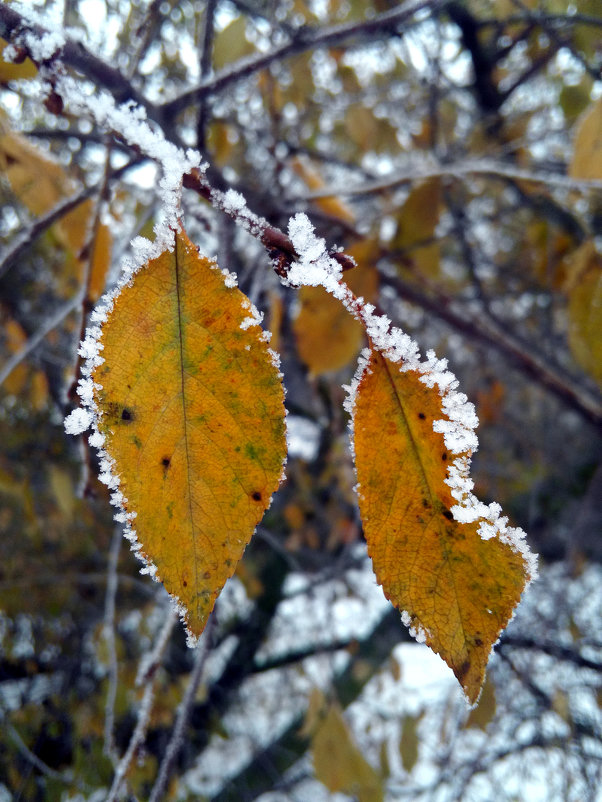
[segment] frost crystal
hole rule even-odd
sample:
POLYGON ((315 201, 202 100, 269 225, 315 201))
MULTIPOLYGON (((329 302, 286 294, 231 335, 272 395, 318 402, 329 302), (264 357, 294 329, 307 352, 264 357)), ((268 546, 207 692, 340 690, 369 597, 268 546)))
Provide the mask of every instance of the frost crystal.
POLYGON ((87 409, 80 408, 76 408, 65 418, 64 427, 67 434, 77 435, 81 434, 89 428, 92 422, 92 416, 87 409))

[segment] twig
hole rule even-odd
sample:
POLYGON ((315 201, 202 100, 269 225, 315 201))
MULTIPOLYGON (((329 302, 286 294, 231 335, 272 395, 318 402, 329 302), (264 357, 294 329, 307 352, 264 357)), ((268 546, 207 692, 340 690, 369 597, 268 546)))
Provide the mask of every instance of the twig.
POLYGON ((90 787, 87 783, 80 781, 56 770, 49 766, 30 750, 21 737, 17 730, 8 719, 6 712, 2 709, 0 711, 4 720, 4 726, 8 735, 24 758, 43 775, 64 785, 77 787, 82 792, 89 791, 90 787))
POLYGON ((410 182, 440 177, 464 178, 470 175, 478 175, 552 185, 571 190, 583 191, 590 190, 602 190, 602 180, 574 178, 556 173, 540 173, 491 160, 484 159, 460 161, 447 165, 428 163, 421 167, 407 169, 403 172, 382 180, 363 183, 354 187, 347 185, 312 192, 302 197, 304 201, 333 196, 354 196, 374 194, 389 191, 410 182))
POLYGON ((568 384, 564 377, 532 353, 527 352, 507 331, 489 321, 489 326, 484 325, 483 321, 475 316, 454 310, 451 306, 451 299, 440 293, 433 296, 428 296, 397 277, 381 275, 381 284, 388 285, 396 289, 400 297, 418 305, 440 318, 465 335, 490 347, 512 361, 519 370, 541 385, 586 419, 598 426, 602 424, 602 405, 599 399, 590 394, 580 390, 575 383, 568 384))
POLYGON ((107 646, 109 657, 108 686, 105 707, 104 744, 103 753, 111 759, 113 766, 117 767, 118 757, 114 740, 114 718, 118 679, 118 669, 115 632, 115 605, 118 582, 117 569, 122 537, 121 526, 114 528, 109 554, 107 570, 107 579, 103 633, 107 646))
POLYGON ((443 0, 420 0, 377 15, 372 19, 359 22, 346 23, 322 29, 302 28, 296 38, 266 54, 244 59, 221 71, 213 78, 202 82, 196 87, 185 92, 160 107, 164 115, 168 118, 177 114, 203 97, 219 92, 228 86, 290 56, 321 47, 342 46, 346 41, 380 34, 384 31, 398 36, 398 26, 414 17, 421 10, 440 7, 443 0))
POLYGON ((44 340, 47 335, 63 322, 63 321, 76 307, 80 305, 83 299, 84 293, 82 288, 76 295, 60 306, 53 316, 47 320, 43 326, 27 341, 23 347, 8 360, 0 371, 0 387, 16 367, 24 361, 33 350, 44 340))
MULTIPOLYGON (((59 61, 77 70, 93 81, 96 86, 103 87, 111 93, 117 102, 132 100, 146 110, 148 117, 160 122, 161 116, 156 106, 140 94, 121 71, 113 67, 92 53, 79 41, 65 38, 65 42, 50 59, 59 61)), ((39 62, 21 35, 29 30, 39 38, 48 34, 47 30, 41 26, 31 22, 8 4, 2 3, 0 7, 0 36, 22 48, 38 67, 39 62)))
POLYGON ((184 742, 184 733, 190 717, 198 688, 201 680, 208 655, 210 650, 215 619, 213 615, 204 630, 202 641, 197 645, 194 664, 183 699, 178 711, 170 739, 167 745, 164 756, 159 769, 158 775, 149 798, 149 802, 158 802, 162 799, 175 762, 184 742))
MULTIPOLYGON (((202 34, 200 64, 200 76, 202 81, 206 80, 211 71, 212 52, 214 35, 214 15, 217 4, 217 0, 207 0, 205 8, 202 34)), ((208 97, 205 96, 199 99, 197 122, 197 148, 201 151, 205 151, 206 137, 206 131, 208 104, 208 97)))
MULTIPOLYGON (((86 200, 100 192, 105 183, 104 176, 102 182, 81 190, 64 200, 59 202, 53 209, 37 219, 13 241, 0 257, 0 279, 5 275, 31 246, 48 228, 86 200)), ((109 177, 111 181, 122 177, 126 172, 139 164, 141 160, 137 157, 118 169, 111 171, 109 177)))
POLYGON ((152 652, 140 667, 136 684, 146 683, 142 700, 140 704, 136 726, 132 735, 125 754, 117 766, 111 788, 105 802, 115 802, 119 794, 129 768, 137 752, 144 740, 150 717, 155 691, 155 674, 172 631, 177 619, 177 613, 171 605, 162 629, 159 634, 152 652))

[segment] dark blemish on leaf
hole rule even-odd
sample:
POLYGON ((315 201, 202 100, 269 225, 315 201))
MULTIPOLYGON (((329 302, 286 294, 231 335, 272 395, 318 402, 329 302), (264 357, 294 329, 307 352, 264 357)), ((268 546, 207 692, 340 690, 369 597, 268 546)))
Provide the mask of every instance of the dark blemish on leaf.
POLYGON ((168 457, 163 457, 161 461, 162 466, 166 469, 170 467, 170 458, 168 457))
POLYGON ((225 561, 224 561, 226 566, 230 567, 232 562, 230 559, 225 559, 225 561))
POLYGON ((475 645, 479 647, 483 645, 483 641, 479 638, 476 638, 475 641, 475 645))
POLYGON ((444 452, 441 457, 443 461, 446 461, 447 459, 447 454, 448 453, 444 452))
POLYGON ((419 412, 418 415, 419 419, 424 420, 426 417, 424 413, 423 412, 419 412))
POLYGON ((444 517, 448 519, 449 520, 453 520, 453 515, 450 510, 445 510, 443 513, 444 517))
POLYGON ((127 408, 122 409, 121 418, 124 421, 130 421, 134 419, 134 415, 133 415, 132 411, 127 408))
POLYGON ((205 571, 203 575, 203 579, 208 580, 211 578, 211 575, 209 571, 205 571))
POLYGON ((423 507, 428 508, 430 507, 430 505, 427 499, 424 498, 423 497, 422 502, 423 507))
POLYGON ((182 583, 183 587, 187 587, 187 583, 188 584, 186 580, 183 580, 182 583))
POLYGON ((456 675, 460 681, 464 678, 470 669, 471 665, 470 661, 466 660, 459 669, 457 675, 456 675))
POLYGON ((252 496, 253 500, 257 501, 261 501, 262 497, 260 492, 256 491, 252 493, 252 496))

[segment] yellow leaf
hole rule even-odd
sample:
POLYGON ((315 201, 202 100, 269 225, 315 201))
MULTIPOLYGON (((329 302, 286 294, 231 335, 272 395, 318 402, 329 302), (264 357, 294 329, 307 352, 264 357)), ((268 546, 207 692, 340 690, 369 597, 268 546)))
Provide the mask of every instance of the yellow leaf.
POLYGON ((596 250, 594 242, 590 240, 584 244, 572 254, 569 264, 569 272, 567 283, 569 298, 568 316, 569 322, 568 338, 573 355, 582 368, 586 371, 602 386, 602 257, 596 250))
POLYGON ((374 768, 368 763, 353 739, 346 722, 338 706, 332 704, 312 739, 313 760, 316 778, 330 791, 347 793, 354 796, 361 802, 380 802, 383 798, 382 783, 374 768))
POLYGON ((594 179, 602 179, 602 97, 589 107, 582 117, 576 132, 573 150, 573 157, 569 169, 569 175, 575 178, 594 179))
POLYGON ((49 211, 64 197, 72 193, 72 185, 61 166, 28 143, 25 138, 11 131, 5 132, 7 126, 3 125, 0 140, 0 168, 6 175, 16 196, 34 215, 39 216, 49 211))
MULTIPOLYGON (((352 210, 345 203, 335 196, 319 198, 313 202, 324 212, 331 217, 350 223, 355 223, 355 216, 352 210)), ((313 168, 307 160, 296 157, 290 162, 293 169, 304 181, 310 190, 317 191, 324 188, 325 183, 319 172, 313 168)))
POLYGON ((313 688, 308 699, 308 705, 303 724, 299 730, 299 736, 307 738, 311 736, 316 732, 318 727, 326 705, 326 700, 322 691, 318 688, 313 688))
POLYGON ((465 725, 468 728, 479 728, 485 732, 489 723, 494 719, 496 711, 496 696, 494 684, 488 677, 483 685, 483 689, 477 705, 471 711, 465 725))
POLYGON ((241 15, 231 22, 221 31, 216 35, 213 50, 213 63, 214 69, 219 70, 231 63, 248 55, 254 51, 254 46, 246 39, 246 19, 241 15))
POLYGON ((393 248, 407 251, 417 270, 428 277, 437 276, 440 258, 439 243, 430 241, 434 236, 439 219, 441 207, 441 183, 439 178, 430 178, 413 188, 397 216, 397 231, 391 243, 393 248))
MULTIPOLYGON (((76 185, 61 166, 18 134, 10 130, 0 118, 0 170, 5 173, 17 198, 36 216, 42 216, 75 192, 76 185)), ((52 228, 58 241, 76 260, 65 259, 64 277, 69 281, 74 277, 79 283, 83 261, 89 256, 81 254, 90 234, 90 223, 94 210, 94 201, 86 200, 62 217, 52 228)), ((108 227, 100 224, 94 240, 89 291, 89 299, 96 302, 104 290, 106 277, 110 264, 112 244, 112 238, 108 227)))
POLYGON ((419 723, 422 718, 422 714, 415 716, 411 715, 407 715, 403 717, 401 737, 399 745, 399 749, 403 767, 406 772, 411 772, 417 761, 419 756, 419 744, 417 728, 419 723))
MULTIPOLYGON (((321 375, 340 369, 349 363, 358 353, 362 346, 365 336, 363 326, 350 315, 339 301, 321 287, 304 286, 299 291, 298 298, 300 306, 299 312, 293 323, 293 329, 300 358, 309 369, 312 375, 321 375)), ((376 298, 378 287, 378 275, 373 265, 376 249, 374 241, 363 241, 348 249, 347 253, 355 258, 358 266, 345 274, 345 281, 354 293, 371 302, 376 298)))
POLYGON ((238 289, 230 287, 215 264, 199 254, 184 232, 175 235, 175 248, 150 261, 120 293, 101 333, 103 364, 95 369, 91 378, 103 388, 94 390, 101 416, 98 429, 105 437, 105 449, 115 461, 127 512, 136 512, 135 525, 142 556, 153 563, 164 586, 186 609, 185 618, 189 633, 200 635, 222 586, 233 573, 280 480, 286 451, 283 394, 280 375, 259 325, 254 320, 250 302, 238 289))
POLYGON ((18 64, 12 62, 4 61, 3 54, 7 44, 6 40, 0 38, 0 83, 4 84, 11 80, 26 79, 34 78, 38 71, 34 63, 27 57, 23 62, 18 64))
POLYGON ((378 580, 387 596, 403 613, 404 622, 450 665, 472 704, 478 698, 491 648, 509 619, 525 585, 526 565, 522 555, 498 537, 481 538, 478 523, 458 523, 450 510, 456 503, 446 482, 449 456, 442 434, 433 431, 433 421, 449 419, 442 409, 438 388, 428 388, 414 371, 401 372, 400 367, 373 350, 357 387, 354 415, 354 439, 360 510, 369 551, 378 580))
POLYGON ((104 224, 100 224, 96 232, 94 239, 90 270, 90 278, 88 290, 88 297, 92 302, 96 302, 105 290, 107 275, 111 264, 112 244, 112 236, 108 226, 104 224))

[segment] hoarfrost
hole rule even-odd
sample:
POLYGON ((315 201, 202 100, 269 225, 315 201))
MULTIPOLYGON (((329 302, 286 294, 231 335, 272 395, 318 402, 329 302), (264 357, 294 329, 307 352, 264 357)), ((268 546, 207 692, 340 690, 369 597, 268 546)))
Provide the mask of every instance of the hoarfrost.
POLYGON ((93 419, 91 414, 87 409, 81 408, 76 408, 65 418, 64 427, 67 434, 79 435, 86 431, 90 426, 93 419))

